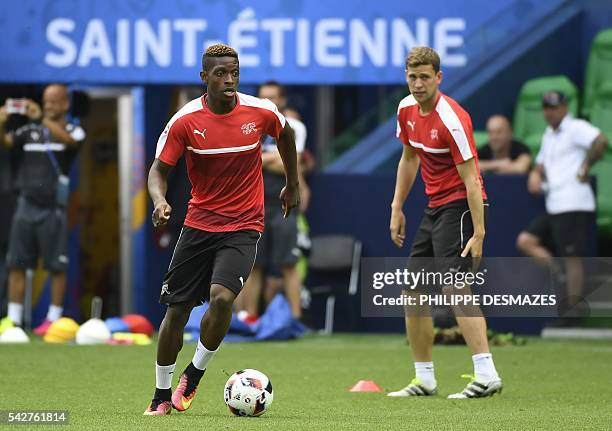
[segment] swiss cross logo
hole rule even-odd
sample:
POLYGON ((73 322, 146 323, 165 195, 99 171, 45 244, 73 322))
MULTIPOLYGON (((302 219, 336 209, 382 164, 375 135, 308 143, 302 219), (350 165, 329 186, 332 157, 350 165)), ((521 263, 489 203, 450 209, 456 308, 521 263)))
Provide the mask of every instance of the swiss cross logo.
POLYGON ((250 123, 246 123, 241 126, 241 129, 245 135, 247 135, 257 130, 255 122, 248 122, 250 123))
POLYGON ((430 138, 433 140, 437 140, 438 138, 438 130, 436 129, 431 129, 430 134, 430 138))

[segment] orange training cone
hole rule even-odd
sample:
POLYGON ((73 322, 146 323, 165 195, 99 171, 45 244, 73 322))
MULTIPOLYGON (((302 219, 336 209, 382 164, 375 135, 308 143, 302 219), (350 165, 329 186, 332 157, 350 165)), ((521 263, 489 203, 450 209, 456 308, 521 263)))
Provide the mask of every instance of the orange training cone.
POLYGON ((370 380, 359 380, 354 386, 349 389, 349 392, 382 392, 382 390, 374 381, 370 380))

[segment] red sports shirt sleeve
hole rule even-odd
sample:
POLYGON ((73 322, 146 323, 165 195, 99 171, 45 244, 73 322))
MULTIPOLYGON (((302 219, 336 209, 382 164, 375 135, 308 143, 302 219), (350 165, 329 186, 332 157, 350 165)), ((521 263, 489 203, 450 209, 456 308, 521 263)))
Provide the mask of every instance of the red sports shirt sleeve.
POLYGON ((475 154, 475 143, 473 135, 471 119, 467 113, 459 107, 451 105, 446 98, 442 97, 439 102, 436 108, 440 118, 447 130, 449 143, 449 149, 452 157, 455 164, 460 164, 473 158, 475 154))
POLYGON ((279 139, 281 132, 285 126, 286 122, 285 118, 278 110, 275 104, 268 100, 264 98, 264 102, 267 106, 262 111, 264 114, 265 133, 277 140, 279 139))
POLYGON ((182 155, 184 151, 186 140, 184 134, 184 127, 182 127, 179 121, 174 122, 171 120, 163 131, 158 140, 156 152, 156 158, 169 165, 174 166, 182 155))
POLYGON ((396 137, 405 145, 409 145, 409 141, 406 130, 405 129, 403 125, 406 122, 400 117, 402 117, 401 113, 403 112, 401 110, 398 106, 397 120, 396 133, 396 137))

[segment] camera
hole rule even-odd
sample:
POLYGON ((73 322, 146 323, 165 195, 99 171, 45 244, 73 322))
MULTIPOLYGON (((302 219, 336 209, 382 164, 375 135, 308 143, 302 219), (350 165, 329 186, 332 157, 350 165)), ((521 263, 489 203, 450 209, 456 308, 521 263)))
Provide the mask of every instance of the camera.
POLYGON ((27 104, 28 104, 26 99, 18 98, 7 98, 5 104, 6 113, 11 114, 26 115, 27 111, 27 104))

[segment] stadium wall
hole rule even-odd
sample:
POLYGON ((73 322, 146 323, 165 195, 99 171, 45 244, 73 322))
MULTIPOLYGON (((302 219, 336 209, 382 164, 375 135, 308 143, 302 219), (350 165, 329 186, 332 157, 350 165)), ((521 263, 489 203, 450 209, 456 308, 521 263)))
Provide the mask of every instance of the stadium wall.
MULTIPOLYGON (((307 216, 311 229, 311 236, 325 234, 345 234, 354 236, 363 242, 363 257, 408 257, 412 240, 420 223, 427 202, 422 181, 419 175, 403 209, 407 218, 406 231, 406 245, 400 250, 391 242, 389 233, 390 204, 393 197, 395 182, 395 175, 347 175, 319 174, 311 177, 310 182, 313 197, 307 216)), ((488 213, 487 232, 483 251, 486 256, 499 257, 513 257, 520 256, 515 247, 516 237, 534 218, 545 212, 543 199, 536 199, 527 192, 526 176, 485 176, 485 185, 490 205, 488 213)), ((361 318, 360 313, 360 302, 359 295, 352 297, 345 295, 336 301, 336 329, 342 331, 385 332, 404 331, 403 319, 381 318, 361 318)), ((493 329, 528 334, 539 334, 545 319, 523 318, 519 319, 491 319, 489 323, 493 329)), ((589 243, 590 256, 596 255, 596 227, 593 221, 589 243)), ((320 301, 313 304, 315 314, 322 315, 324 308, 320 301)))

